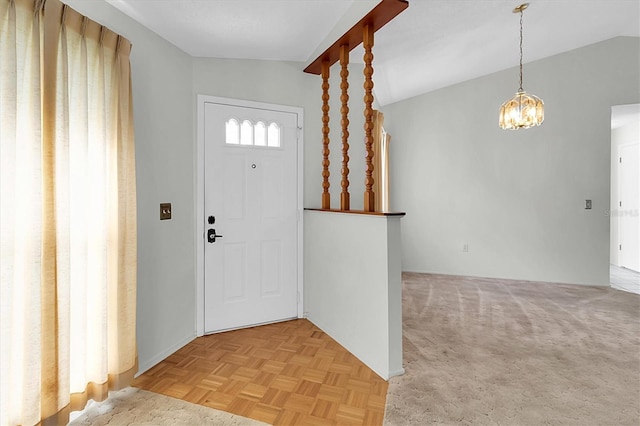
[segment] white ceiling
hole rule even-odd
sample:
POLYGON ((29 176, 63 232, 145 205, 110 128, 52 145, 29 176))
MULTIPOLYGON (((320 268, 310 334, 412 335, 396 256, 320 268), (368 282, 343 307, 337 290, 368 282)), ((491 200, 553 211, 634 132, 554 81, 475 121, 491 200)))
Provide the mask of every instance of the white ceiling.
MULTIPOLYGON (((106 0, 111 4, 192 56, 205 57, 301 61, 301 70, 379 2, 375 0, 106 0)), ((518 65, 519 16, 511 12, 522 0, 410 0, 409 8, 376 33, 374 51, 374 78, 376 99, 381 106, 463 81, 518 65)), ((524 13, 524 62, 529 62, 617 36, 640 36, 640 0, 530 0, 530 6, 524 13)), ((357 63, 362 56, 362 49, 356 48, 350 60, 357 63)), ((514 75, 514 92, 517 87, 517 75, 514 75)))

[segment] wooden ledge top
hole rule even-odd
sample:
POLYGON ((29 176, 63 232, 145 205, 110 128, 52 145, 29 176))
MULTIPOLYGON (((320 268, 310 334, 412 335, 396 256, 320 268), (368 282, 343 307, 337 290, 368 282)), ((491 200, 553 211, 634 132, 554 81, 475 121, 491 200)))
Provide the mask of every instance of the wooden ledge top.
POLYGON ((406 215, 406 212, 368 212, 361 210, 344 210, 332 209, 310 208, 306 208, 303 210, 310 211, 314 211, 332 213, 339 213, 354 214, 375 216, 398 217, 402 217, 406 215))
POLYGON ((322 71, 322 62, 328 62, 329 67, 338 61, 340 57, 340 47, 347 44, 349 52, 363 42, 363 30, 365 26, 369 25, 373 26, 374 33, 389 22, 409 6, 408 0, 383 0, 378 4, 371 11, 335 42, 308 66, 304 70, 304 72, 312 74, 320 75, 322 71))

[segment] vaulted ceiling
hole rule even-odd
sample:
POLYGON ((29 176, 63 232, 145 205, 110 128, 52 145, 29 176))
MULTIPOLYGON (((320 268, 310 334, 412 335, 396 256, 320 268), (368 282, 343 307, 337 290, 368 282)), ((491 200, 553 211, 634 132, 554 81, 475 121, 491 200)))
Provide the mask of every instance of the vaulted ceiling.
MULTIPOLYGON (((192 56, 203 57, 259 59, 301 62, 301 70, 379 2, 379 0, 106 0, 111 4, 192 56)), ((381 106, 453 84, 518 65, 519 16, 511 12, 522 0, 410 0, 409 8, 376 33, 374 51, 375 81, 375 96, 381 106)), ((524 13, 524 55, 525 63, 618 36, 640 36, 640 0, 530 0, 530 6, 524 13)), ((362 50, 357 47, 352 53, 351 62, 361 62, 362 50)), ((514 75, 514 90, 518 79, 514 75)))

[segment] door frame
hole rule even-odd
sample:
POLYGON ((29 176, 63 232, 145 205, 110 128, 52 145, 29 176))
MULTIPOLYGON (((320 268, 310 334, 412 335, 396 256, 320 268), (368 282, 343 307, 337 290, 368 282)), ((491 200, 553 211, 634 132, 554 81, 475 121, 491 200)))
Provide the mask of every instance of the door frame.
POLYGON ((197 94, 197 124, 196 163, 196 209, 195 213, 196 229, 196 336, 204 336, 204 296, 205 280, 204 271, 205 267, 204 258, 205 218, 204 206, 205 146, 204 134, 205 126, 205 104, 210 103, 231 106, 263 109, 296 114, 297 118, 297 244, 297 312, 298 318, 302 318, 304 314, 303 298, 303 263, 304 259, 303 246, 303 198, 304 170, 303 166, 304 154, 303 126, 304 118, 304 108, 214 96, 197 94))

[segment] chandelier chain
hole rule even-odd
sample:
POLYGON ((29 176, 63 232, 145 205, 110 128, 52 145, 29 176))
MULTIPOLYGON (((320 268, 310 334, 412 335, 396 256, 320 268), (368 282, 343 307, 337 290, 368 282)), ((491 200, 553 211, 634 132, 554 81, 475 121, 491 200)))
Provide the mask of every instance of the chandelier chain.
POLYGON ((523 35, 523 10, 520 10, 520 35, 519 50, 520 54, 519 71, 520 76, 519 79, 519 91, 523 91, 523 35))
POLYGON ((520 13, 519 23, 520 27, 519 40, 519 86, 518 90, 514 96, 503 103, 500 108, 499 121, 499 127, 503 129, 525 129, 534 126, 539 126, 544 120, 544 105, 543 100, 534 95, 526 93, 523 89, 523 12, 529 5, 529 3, 524 3, 513 9, 513 13, 520 13))

